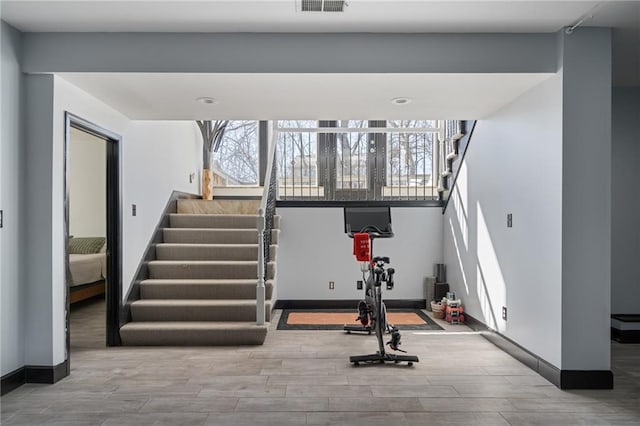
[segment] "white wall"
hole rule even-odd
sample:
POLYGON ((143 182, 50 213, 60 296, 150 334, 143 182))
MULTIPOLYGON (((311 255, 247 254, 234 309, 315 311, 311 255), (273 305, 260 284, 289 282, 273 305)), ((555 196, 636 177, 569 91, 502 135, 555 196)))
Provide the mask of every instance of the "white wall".
POLYGON ((198 194, 198 178, 189 184, 189 174, 198 172, 202 163, 201 140, 195 122, 174 121, 170 122, 140 121, 132 121, 128 129, 123 146, 123 178, 122 182, 123 194, 123 299, 127 293, 145 249, 173 190, 198 194), (137 205, 137 216, 133 217, 131 211, 131 204, 137 205))
POLYGON ((444 217, 444 260, 447 265, 449 283, 462 298, 467 311, 473 316, 557 367, 561 366, 561 246, 562 110, 562 77, 556 74, 487 119, 478 121, 454 191, 444 217), (506 228, 507 213, 513 213, 513 228, 506 228), (502 321, 502 305, 508 308, 508 321, 502 321))
POLYGON ((640 87, 619 87, 613 89, 612 106, 612 234, 611 255, 611 296, 612 314, 640 314, 640 263, 638 259, 640 252, 640 192, 637 187, 640 180, 640 87))
POLYGON ((70 132, 69 157, 69 201, 70 235, 77 237, 106 236, 106 144, 104 140, 82 131, 72 128, 70 132))
MULTIPOLYGON (((281 229, 278 252, 277 281, 279 300, 298 300, 311 299, 326 300, 361 299, 363 290, 356 290, 356 280, 361 279, 362 275, 353 254, 352 240, 344 232, 343 208, 279 208, 278 213, 281 217, 281 229), (329 290, 329 281, 335 281, 335 290, 329 290)), ((442 262, 442 213, 440 208, 401 207, 391 209, 392 224, 395 235, 393 239, 377 239, 374 243, 374 255, 382 255, 390 257, 392 267, 396 268, 396 287, 391 291, 385 292, 385 299, 425 299, 425 277, 433 275, 433 264, 442 262)))
POLYGON ((1 58, 0 146, 0 207, 3 211, 3 227, 0 231, 0 344, 1 376, 10 373, 24 365, 24 325, 22 319, 22 309, 24 302, 24 292, 21 284, 23 277, 21 272, 22 230, 24 225, 21 193, 18 188, 23 171, 21 165, 22 154, 21 145, 23 134, 20 114, 23 104, 22 95, 23 81, 20 69, 20 34, 2 21, 0 34, 1 58))

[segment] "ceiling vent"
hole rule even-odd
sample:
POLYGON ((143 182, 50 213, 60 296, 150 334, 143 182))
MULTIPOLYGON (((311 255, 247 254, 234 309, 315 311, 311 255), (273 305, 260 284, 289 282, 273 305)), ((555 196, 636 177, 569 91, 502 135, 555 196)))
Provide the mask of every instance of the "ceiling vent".
POLYGON ((345 7, 347 6, 347 2, 344 0, 299 0, 300 11, 305 12, 344 12, 345 7))

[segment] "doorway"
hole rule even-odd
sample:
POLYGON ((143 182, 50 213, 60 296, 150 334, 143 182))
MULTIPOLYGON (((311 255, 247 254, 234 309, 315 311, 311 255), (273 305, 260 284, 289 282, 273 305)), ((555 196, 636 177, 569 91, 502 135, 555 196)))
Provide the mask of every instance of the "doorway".
POLYGON ((120 145, 122 138, 118 135, 67 111, 65 115, 65 158, 64 162, 65 232, 67 244, 65 256, 66 266, 66 286, 65 309, 66 333, 66 357, 69 362, 71 346, 71 322, 70 311, 72 302, 100 295, 101 289, 104 295, 103 315, 106 347, 120 345, 119 329, 122 287, 121 230, 120 145), (75 160, 95 163, 77 166, 73 172, 72 148, 74 144, 82 147, 75 160), (96 175, 79 185, 72 182, 78 179, 77 168, 83 168, 85 173, 92 173, 96 175), (81 266, 72 272, 70 261, 72 256, 81 266), (82 155, 88 155, 92 152, 98 154, 92 160, 82 159, 82 155), (76 198, 84 194, 89 200, 72 200, 75 192, 76 198), (84 215, 71 208, 92 210, 84 215), (78 296, 78 286, 86 291, 78 296), (72 142, 73 137, 82 139, 72 142), (91 185, 96 186, 93 192, 91 185))

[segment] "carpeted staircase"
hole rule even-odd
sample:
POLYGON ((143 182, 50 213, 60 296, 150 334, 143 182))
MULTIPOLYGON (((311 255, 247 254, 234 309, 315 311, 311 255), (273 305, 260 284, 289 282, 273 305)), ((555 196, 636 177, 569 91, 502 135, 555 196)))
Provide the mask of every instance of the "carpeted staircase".
MULTIPOLYGON (((264 342, 269 324, 256 325, 256 294, 258 246, 255 214, 223 213, 214 214, 208 213, 179 213, 170 215, 170 227, 163 230, 164 241, 156 246, 156 259, 148 263, 149 278, 140 283, 141 299, 130 303, 132 322, 123 325, 120 332, 123 345, 256 345, 264 342)), ((266 281, 266 322, 270 319, 278 235, 279 219, 276 215, 274 219, 274 228, 266 281)), ((178 206, 178 211, 207 211, 205 202, 200 201, 195 209, 188 206, 178 206)), ((237 210, 251 211, 245 207, 237 210)))

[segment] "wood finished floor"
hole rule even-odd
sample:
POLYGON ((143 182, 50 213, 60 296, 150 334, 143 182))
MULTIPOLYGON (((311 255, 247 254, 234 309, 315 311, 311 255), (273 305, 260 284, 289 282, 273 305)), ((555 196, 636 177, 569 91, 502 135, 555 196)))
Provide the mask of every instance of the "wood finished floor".
MULTIPOLYGON (((420 357, 420 362, 413 367, 390 365, 352 367, 348 362, 349 355, 370 353, 376 349, 375 337, 331 331, 279 331, 275 329, 279 315, 277 311, 265 344, 259 347, 203 348, 166 348, 104 347, 104 303, 89 303, 72 311, 72 375, 53 385, 27 384, 1 398, 2 425, 280 425, 578 425, 640 425, 640 345, 611 344, 616 389, 609 391, 561 391, 477 334, 434 332, 407 332, 403 334, 404 349, 420 357)), ((445 331, 470 331, 465 326, 448 326, 445 331)))

